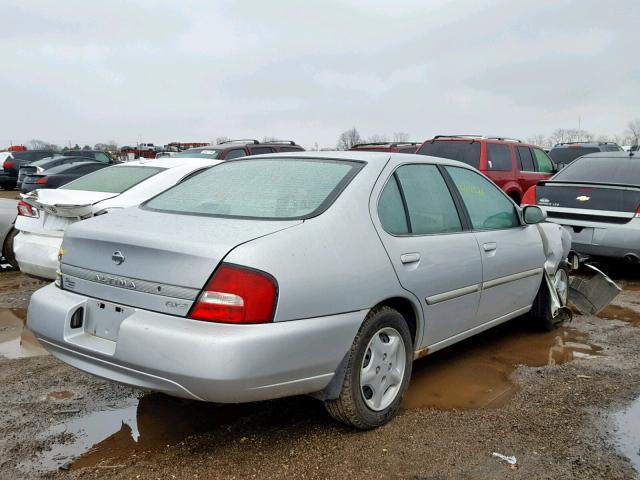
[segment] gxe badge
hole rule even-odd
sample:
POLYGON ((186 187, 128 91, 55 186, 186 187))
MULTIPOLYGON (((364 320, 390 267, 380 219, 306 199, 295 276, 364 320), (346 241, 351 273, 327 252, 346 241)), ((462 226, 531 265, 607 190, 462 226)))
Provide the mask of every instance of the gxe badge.
POLYGON ((112 256, 112 261, 117 265, 121 265, 125 260, 125 256, 119 251, 115 251, 112 256))

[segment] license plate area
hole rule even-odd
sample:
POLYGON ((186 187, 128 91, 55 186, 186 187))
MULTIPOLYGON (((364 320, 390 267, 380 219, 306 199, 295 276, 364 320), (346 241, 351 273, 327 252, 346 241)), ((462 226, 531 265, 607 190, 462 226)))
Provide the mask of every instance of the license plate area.
POLYGON ((43 223, 43 227, 48 230, 64 230, 68 225, 74 221, 74 219, 66 217, 61 217, 56 215, 52 215, 46 212, 43 212, 45 216, 43 223))
POLYGON ((584 244, 592 244, 593 238, 594 229, 591 227, 567 226, 567 230, 568 229, 574 242, 584 244))
POLYGON ((119 330, 121 323, 135 311, 133 308, 98 300, 91 300, 87 303, 85 317, 85 333, 113 341, 117 341, 119 330))

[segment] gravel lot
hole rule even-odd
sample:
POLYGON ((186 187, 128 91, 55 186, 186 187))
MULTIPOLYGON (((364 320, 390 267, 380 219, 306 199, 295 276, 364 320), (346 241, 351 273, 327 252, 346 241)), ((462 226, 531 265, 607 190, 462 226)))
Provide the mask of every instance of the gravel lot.
POLYGON ((417 362, 405 408, 393 422, 375 431, 357 432, 333 422, 316 400, 300 397, 249 405, 221 406, 173 399, 159 394, 148 394, 99 380, 62 364, 43 352, 20 323, 31 292, 43 284, 15 272, 0 273, 0 382, 4 386, 0 402, 0 478, 309 478, 522 479, 541 478, 619 479, 640 478, 623 451, 640 467, 640 437, 640 413, 633 409, 625 419, 620 412, 640 396, 640 283, 630 269, 613 269, 612 274, 625 291, 600 317, 576 316, 571 324, 551 334, 534 331, 524 317, 417 362), (494 452, 517 458, 514 466, 495 456, 494 452))

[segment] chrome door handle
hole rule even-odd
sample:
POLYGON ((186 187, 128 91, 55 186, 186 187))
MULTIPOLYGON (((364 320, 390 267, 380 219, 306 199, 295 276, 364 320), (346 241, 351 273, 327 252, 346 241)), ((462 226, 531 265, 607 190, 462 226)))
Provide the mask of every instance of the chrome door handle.
POLYGON ((421 257, 419 253, 405 253, 407 254, 402 254, 400 258, 402 263, 405 264, 414 263, 419 261, 421 257))
POLYGON ((483 249, 485 252, 489 252, 494 251, 497 249, 497 243, 495 242, 489 242, 484 244, 483 245, 483 249))

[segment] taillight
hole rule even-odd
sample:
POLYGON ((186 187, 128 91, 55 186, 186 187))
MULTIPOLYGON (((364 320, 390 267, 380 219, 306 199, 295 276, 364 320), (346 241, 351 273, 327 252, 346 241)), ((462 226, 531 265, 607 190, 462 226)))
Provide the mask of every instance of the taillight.
POLYGON ((639 206, 636 211, 635 216, 635 218, 640 218, 640 206, 639 206))
POLYGON ((3 166, 4 169, 9 169, 13 168, 14 164, 13 161, 7 159, 7 160, 4 161, 3 166))
POLYGON ((41 177, 36 180, 35 184, 42 185, 46 184, 48 179, 47 179, 46 175, 45 177, 41 177))
POLYGON ((274 278, 263 272, 229 264, 222 264, 205 287, 190 312, 189 318, 213 322, 241 324, 267 323, 273 321, 278 292, 277 284, 274 278))
POLYGON ((521 204, 522 206, 527 205, 536 205, 537 201, 536 188, 536 186, 531 186, 526 192, 522 199, 521 204))
POLYGON ((19 201, 17 207, 18 211, 18 215, 28 217, 34 218, 38 218, 39 216, 38 210, 33 208, 32 206, 27 203, 23 201, 19 201))

